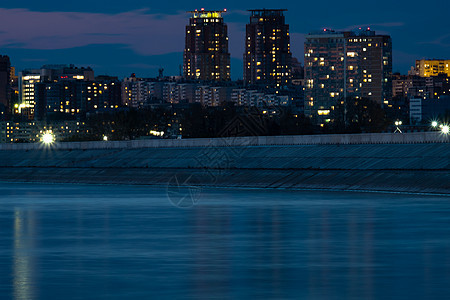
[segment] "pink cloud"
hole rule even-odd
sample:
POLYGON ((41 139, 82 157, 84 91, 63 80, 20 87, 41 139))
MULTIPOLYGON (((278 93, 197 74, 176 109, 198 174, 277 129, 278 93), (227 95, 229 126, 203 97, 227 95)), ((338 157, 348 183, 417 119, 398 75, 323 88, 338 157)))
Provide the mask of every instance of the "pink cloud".
POLYGON ((182 51, 184 44, 184 30, 188 17, 184 12, 173 15, 152 14, 145 10, 130 11, 117 14, 110 14, 75 12, 37 12, 24 9, 0 9, 0 46, 17 45, 22 48, 37 49, 62 49, 85 46, 92 44, 125 44, 140 54, 151 55, 182 51))
MULTIPOLYGON (((147 9, 125 12, 117 14, 112 14, 77 12, 40 12, 23 9, 8 9, 0 8, 0 47, 10 46, 29 49, 65 49, 96 44, 122 44, 142 55, 156 55, 177 52, 182 52, 184 48, 185 28, 189 21, 189 15, 183 11, 176 14, 156 14, 147 9)), ((242 59, 244 50, 245 34, 245 28, 244 15, 246 22, 249 12, 242 10, 235 10, 229 14, 243 17, 242 22, 229 22, 224 18, 228 26, 229 48, 232 58, 242 59)), ((304 34, 296 33, 291 33, 291 40, 292 50, 295 56, 302 60, 303 56, 303 50, 304 34)))

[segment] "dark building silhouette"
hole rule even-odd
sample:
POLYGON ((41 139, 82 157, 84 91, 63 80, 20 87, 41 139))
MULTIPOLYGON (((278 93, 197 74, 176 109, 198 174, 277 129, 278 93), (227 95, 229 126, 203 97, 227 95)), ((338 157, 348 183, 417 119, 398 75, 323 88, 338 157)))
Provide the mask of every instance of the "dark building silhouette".
POLYGON ((189 79, 208 81, 226 81, 230 80, 230 55, 228 51, 228 46, 227 25, 223 22, 222 14, 226 11, 206 11, 202 9, 188 12, 192 15, 190 18, 189 23, 186 27, 186 33, 184 55, 184 78, 189 79))
POLYGON ((0 116, 1 119, 4 115, 10 111, 11 91, 11 66, 9 57, 7 56, 0 55, 0 104, 3 108, 0 109, 3 116, 0 116))
POLYGON ((246 25, 246 34, 244 60, 244 82, 247 84, 258 84, 272 86, 281 86, 286 85, 291 77, 292 68, 291 64, 292 56, 290 49, 289 25, 285 24, 285 17, 283 13, 286 9, 256 9, 251 11, 250 23, 246 25))

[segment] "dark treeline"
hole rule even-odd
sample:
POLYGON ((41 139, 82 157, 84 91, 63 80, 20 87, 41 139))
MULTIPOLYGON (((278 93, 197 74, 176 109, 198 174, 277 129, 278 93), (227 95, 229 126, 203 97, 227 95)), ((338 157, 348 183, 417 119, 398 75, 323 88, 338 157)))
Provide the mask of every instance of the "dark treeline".
POLYGON ((236 106, 231 103, 217 107, 204 107, 199 104, 181 105, 165 105, 137 110, 133 109, 125 109, 118 111, 99 112, 87 115, 84 121, 85 129, 84 133, 70 138, 71 141, 80 140, 101 140, 103 136, 107 136, 109 140, 129 140, 141 138, 161 138, 153 133, 158 132, 164 132, 163 138, 206 138, 236 136, 259 136, 345 133, 380 132, 385 131, 391 123, 380 105, 367 99, 349 99, 339 101, 330 115, 331 121, 324 126, 314 126, 309 118, 295 112, 289 107, 269 107, 263 108, 236 106))
POLYGON ((348 97, 348 98, 340 100, 331 112, 331 121, 324 130, 330 133, 370 133, 383 132, 392 124, 392 120, 388 118, 385 110, 377 103, 366 98, 359 99, 348 97))

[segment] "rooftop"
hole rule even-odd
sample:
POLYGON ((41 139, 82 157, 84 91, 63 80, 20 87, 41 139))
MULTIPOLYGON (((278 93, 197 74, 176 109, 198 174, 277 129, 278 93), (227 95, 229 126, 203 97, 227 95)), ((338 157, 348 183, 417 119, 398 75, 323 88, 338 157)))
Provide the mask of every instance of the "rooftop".
POLYGON ((206 10, 203 8, 202 8, 199 10, 197 9, 193 11, 188 11, 186 12, 192 14, 192 17, 195 18, 222 18, 222 14, 228 11, 226 9, 220 10, 206 10))

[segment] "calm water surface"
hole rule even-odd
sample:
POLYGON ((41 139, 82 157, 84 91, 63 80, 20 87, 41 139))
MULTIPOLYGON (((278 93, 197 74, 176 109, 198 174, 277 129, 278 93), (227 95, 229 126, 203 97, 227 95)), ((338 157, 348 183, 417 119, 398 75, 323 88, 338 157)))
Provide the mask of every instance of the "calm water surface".
POLYGON ((237 298, 268 299, 450 299, 450 197, 381 194, 250 190, 204 190, 195 192, 196 206, 189 208, 178 208, 171 203, 164 188, 109 186, 10 184, 0 184, 0 299, 148 299, 152 298, 225 299, 237 298))

